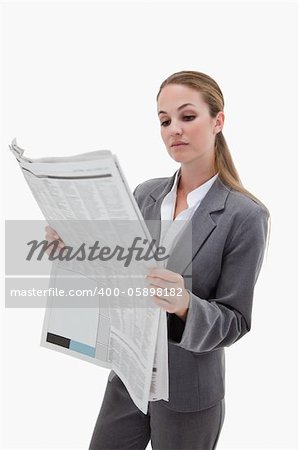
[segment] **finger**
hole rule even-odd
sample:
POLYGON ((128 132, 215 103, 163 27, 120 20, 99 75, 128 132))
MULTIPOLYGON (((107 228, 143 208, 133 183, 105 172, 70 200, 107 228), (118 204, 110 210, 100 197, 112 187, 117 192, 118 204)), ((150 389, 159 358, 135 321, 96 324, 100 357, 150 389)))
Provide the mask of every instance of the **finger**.
POLYGON ((155 286, 167 289, 174 288, 176 287, 177 279, 174 283, 174 281, 167 281, 161 278, 148 276, 146 278, 148 282, 149 282, 155 286))
POLYGON ((47 239, 47 247, 46 252, 48 255, 52 253, 52 254, 56 253, 55 254, 65 247, 65 245, 62 241, 58 240, 47 239))
POLYGON ((55 230, 51 230, 53 231, 49 233, 49 234, 52 239, 53 240, 58 239, 59 241, 60 237, 55 230))
POLYGON ((45 237, 45 239, 49 242, 55 241, 60 242, 62 242, 60 238, 58 238, 60 237, 56 235, 46 234, 45 237))
POLYGON ((55 250, 48 249, 45 253, 50 256, 53 257, 58 257, 56 256, 60 255, 60 251, 63 249, 55 249, 57 250, 53 249, 55 250))
POLYGON ((162 299, 156 296, 153 296, 152 298, 155 304, 167 312, 172 313, 174 311, 174 307, 169 303, 162 299))
POLYGON ((48 224, 45 228, 45 231, 48 232, 55 232, 55 230, 49 225, 48 224))
POLYGON ((53 240, 56 239, 60 239, 60 237, 56 231, 57 230, 52 229, 54 228, 49 227, 48 231, 47 229, 47 233, 53 240))
POLYGON ((170 295, 170 292, 165 288, 156 287, 155 285, 150 284, 149 288, 152 289, 151 293, 152 291, 151 297, 156 297, 167 302, 168 303, 172 303, 176 296, 172 295, 170 295), (160 291, 157 290, 160 289, 160 291))
POLYGON ((52 234, 56 232, 55 231, 52 227, 51 228, 48 224, 45 228, 46 233, 52 234))
POLYGON ((45 251, 46 254, 51 255, 49 254, 53 255, 57 255, 60 251, 61 249, 57 247, 53 246, 49 246, 51 247, 47 247, 47 249, 45 251))
POLYGON ((55 241, 56 241, 63 244, 64 245, 65 245, 61 239, 57 234, 55 231, 54 234, 47 233, 45 237, 46 239, 49 243, 55 241))
POLYGON ((181 275, 177 273, 171 271, 167 269, 155 268, 153 269, 151 269, 148 275, 152 277, 160 278, 165 280, 167 281, 174 282, 178 281, 181 277, 181 275))
POLYGON ((58 249, 66 247, 65 246, 65 244, 61 241, 56 239, 54 240, 49 238, 45 239, 47 240, 47 246, 50 245, 52 246, 48 247, 51 249, 54 248, 58 249))

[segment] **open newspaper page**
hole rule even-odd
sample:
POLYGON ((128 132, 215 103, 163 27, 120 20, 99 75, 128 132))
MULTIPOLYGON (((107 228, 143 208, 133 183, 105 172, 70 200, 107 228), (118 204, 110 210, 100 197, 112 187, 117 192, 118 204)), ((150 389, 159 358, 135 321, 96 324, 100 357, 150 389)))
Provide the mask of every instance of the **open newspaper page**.
POLYGON ((14 140, 10 148, 19 162, 24 176, 46 220, 62 239, 66 246, 59 256, 53 250, 50 283, 51 291, 64 294, 48 296, 41 345, 114 370, 124 383, 133 401, 142 412, 147 413, 148 400, 168 399, 168 365, 166 313, 155 305, 150 298, 149 286, 145 278, 150 268, 160 265, 155 255, 156 247, 136 202, 126 182, 116 157, 109 151, 105 150, 68 157, 30 159, 23 156, 23 151, 14 140))

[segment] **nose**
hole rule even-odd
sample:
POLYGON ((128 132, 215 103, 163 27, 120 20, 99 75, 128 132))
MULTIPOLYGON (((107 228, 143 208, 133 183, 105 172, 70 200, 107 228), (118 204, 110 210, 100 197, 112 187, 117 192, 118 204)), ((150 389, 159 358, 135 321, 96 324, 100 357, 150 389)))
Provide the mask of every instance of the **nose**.
POLYGON ((172 121, 170 125, 169 126, 169 131, 171 136, 175 136, 182 135, 182 128, 180 124, 178 122, 172 121))

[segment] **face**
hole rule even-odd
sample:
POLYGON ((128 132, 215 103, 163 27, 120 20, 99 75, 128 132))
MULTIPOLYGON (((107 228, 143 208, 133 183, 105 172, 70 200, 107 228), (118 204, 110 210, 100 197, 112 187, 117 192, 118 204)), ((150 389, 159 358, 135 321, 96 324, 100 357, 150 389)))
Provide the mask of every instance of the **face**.
POLYGON ((202 163, 206 160, 212 161, 214 157, 214 144, 216 134, 222 129, 224 118, 223 112, 219 112, 215 118, 210 117, 209 108, 204 101, 200 92, 185 85, 171 84, 164 87, 159 95, 157 104, 158 108, 158 114, 161 126, 161 136, 169 154, 175 161, 183 163, 191 163, 195 161, 201 161, 202 163))

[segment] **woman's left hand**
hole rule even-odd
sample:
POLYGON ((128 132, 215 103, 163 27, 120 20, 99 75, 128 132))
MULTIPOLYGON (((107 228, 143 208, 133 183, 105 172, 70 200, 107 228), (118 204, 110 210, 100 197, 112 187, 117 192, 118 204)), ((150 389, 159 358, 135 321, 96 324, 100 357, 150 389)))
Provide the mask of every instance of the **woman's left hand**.
POLYGON ((156 304, 169 313, 174 313, 183 320, 186 318, 189 306, 190 298, 189 292, 185 289, 183 276, 167 269, 159 268, 152 268, 149 274, 146 278, 150 283, 150 288, 155 288, 155 295, 151 297, 156 304))

